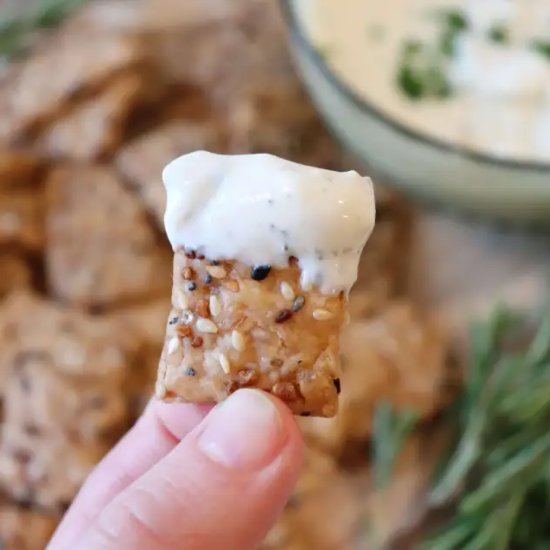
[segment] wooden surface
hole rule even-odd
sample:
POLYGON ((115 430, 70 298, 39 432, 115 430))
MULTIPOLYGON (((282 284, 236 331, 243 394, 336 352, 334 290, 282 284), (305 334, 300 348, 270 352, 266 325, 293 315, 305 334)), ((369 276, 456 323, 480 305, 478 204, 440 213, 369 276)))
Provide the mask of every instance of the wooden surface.
POLYGON ((412 257, 412 271, 409 283, 411 293, 420 303, 433 310, 454 328, 461 332, 472 318, 487 316, 498 303, 505 303, 515 308, 524 309, 535 314, 544 304, 550 279, 550 231, 536 231, 493 225, 423 208, 416 206, 415 211, 415 222, 412 257))

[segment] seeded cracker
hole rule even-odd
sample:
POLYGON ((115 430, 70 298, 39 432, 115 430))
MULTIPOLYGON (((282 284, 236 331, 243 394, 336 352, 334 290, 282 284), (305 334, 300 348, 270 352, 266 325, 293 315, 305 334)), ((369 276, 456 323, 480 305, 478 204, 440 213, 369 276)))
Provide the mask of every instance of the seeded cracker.
POLYGON ((48 213, 47 218, 47 271, 49 285, 56 296, 74 304, 88 307, 101 306, 105 307, 162 295, 169 287, 170 251, 161 247, 141 205, 135 196, 124 187, 117 174, 109 168, 96 165, 76 165, 56 169, 47 182, 48 213))
POLYGON ((214 123, 210 124, 199 123, 190 121, 179 121, 166 124, 134 140, 120 150, 115 159, 117 167, 127 180, 130 185, 135 188, 158 223, 159 227, 163 227, 163 221, 166 202, 166 195, 160 175, 164 166, 174 157, 191 151, 203 149, 216 150, 221 148, 220 130, 214 123))
POLYGON ((315 290, 304 292, 300 289, 300 271, 296 261, 291 261, 286 269, 271 269, 267 266, 250 267, 238 262, 212 262, 182 250, 175 252, 172 309, 168 322, 166 339, 161 359, 156 393, 160 399, 196 402, 219 402, 242 386, 260 388, 282 398, 295 414, 332 416, 336 413, 339 382, 338 338, 345 314, 345 295, 327 296, 315 290))
POLYGON ((32 276, 31 268, 22 256, 16 253, 4 252, 0 251, 0 298, 14 289, 28 288, 31 284, 32 276))
POLYGON ((0 370, 5 381, 4 421, 0 443, 0 486, 7 494, 21 502, 31 502, 45 509, 59 511, 69 504, 90 471, 128 426, 129 403, 126 391, 130 381, 130 368, 135 360, 134 344, 127 333, 116 330, 112 324, 25 294, 11 295, 2 306, 0 321, 0 370))
POLYGON ((447 339, 436 323, 422 314, 409 302, 397 301, 388 305, 383 313, 366 321, 354 322, 344 329, 341 342, 343 360, 342 389, 338 416, 330 419, 304 418, 299 422, 306 439, 326 451, 341 454, 346 443, 366 440, 371 435, 373 416, 376 406, 385 399, 398 410, 411 410, 424 419, 434 415, 444 404, 441 390, 446 381, 447 339))
POLYGON ((76 160, 92 160, 104 157, 112 153, 120 143, 125 123, 132 109, 143 91, 145 84, 145 77, 137 71, 123 73, 98 94, 91 98, 85 100, 72 108, 46 130, 39 141, 41 148, 49 155, 53 157, 64 157, 76 160))
POLYGON ((59 521, 59 517, 55 515, 50 515, 6 501, 0 502, 0 547, 3 550, 40 550, 46 548, 47 544, 51 537, 59 521))
POLYGON ((43 191, 41 187, 40 161, 28 153, 5 150, 0 150, 0 246, 21 247, 34 251, 40 249, 43 244, 43 191))
POLYGON ((54 118, 65 106, 67 102, 83 94, 91 93, 119 72, 128 68, 140 66, 144 63, 144 56, 134 40, 126 36, 93 29, 68 29, 55 34, 31 55, 9 69, 0 81, 0 141, 13 141, 34 132, 36 128, 54 118))
POLYGON ((352 548, 360 519, 359 502, 352 483, 338 468, 334 459, 311 448, 306 448, 302 473, 295 489, 284 511, 260 547, 261 550, 309 550, 313 549, 326 550, 352 548))

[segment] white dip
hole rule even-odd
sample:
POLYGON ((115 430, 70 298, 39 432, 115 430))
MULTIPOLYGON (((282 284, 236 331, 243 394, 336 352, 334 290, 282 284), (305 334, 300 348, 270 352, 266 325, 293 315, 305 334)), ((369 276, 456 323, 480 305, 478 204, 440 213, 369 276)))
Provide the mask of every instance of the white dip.
POLYGON ((251 266, 266 265, 286 267, 290 256, 298 257, 304 289, 316 284, 325 293, 348 291, 355 281, 361 252, 374 227, 375 205, 371 180, 352 171, 342 173, 301 165, 267 154, 228 156, 199 151, 177 158, 164 169, 163 177, 167 193, 167 206, 165 220, 167 235, 174 249, 184 247, 196 250, 211 259, 227 259, 238 260, 251 266))
POLYGON ((550 162, 550 0, 304 0, 299 3, 301 16, 314 42, 335 72, 353 89, 387 116, 423 134, 479 152, 516 160, 550 162), (408 76, 408 93, 399 82, 406 65, 414 69, 408 76), (406 44, 416 44, 416 50, 404 61, 406 44))

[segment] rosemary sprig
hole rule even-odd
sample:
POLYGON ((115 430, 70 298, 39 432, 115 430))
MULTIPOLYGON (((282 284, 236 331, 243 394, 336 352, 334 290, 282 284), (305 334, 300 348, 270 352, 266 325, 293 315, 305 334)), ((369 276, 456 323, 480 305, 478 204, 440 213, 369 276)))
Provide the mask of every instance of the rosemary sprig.
POLYGON ((407 411, 401 412, 394 411, 389 403, 384 401, 376 409, 373 422, 373 429, 372 448, 374 459, 373 466, 374 486, 377 488, 383 488, 389 482, 395 466, 395 462, 408 436, 412 431, 416 425, 417 417, 415 413, 407 411))
POLYGON ((449 524, 424 545, 424 550, 456 550, 463 549, 500 550, 550 547, 550 389, 550 311, 543 321, 527 352, 521 355, 506 352, 506 341, 518 325, 518 319, 501 310, 496 313, 488 324, 476 330, 470 371, 463 394, 457 403, 459 436, 454 453, 446 464, 443 474, 431 492, 431 502, 437 504, 454 503, 455 514, 449 524))
MULTIPOLYGON (((454 449, 444 459, 439 476, 430 493, 430 503, 436 508, 442 506, 454 512, 452 520, 422 546, 422 550, 547 550, 550 546, 550 311, 546 315, 528 349, 522 353, 507 351, 508 343, 522 326, 521 318, 499 308, 487 323, 474 326, 470 364, 462 393, 457 399, 449 415, 456 434, 454 449)), ((387 480, 386 463, 392 468, 399 449, 412 426, 403 419, 399 420, 386 408, 380 411, 379 429, 374 432, 374 448, 383 450, 374 454, 375 468, 382 469, 381 483, 387 480), (387 416, 393 415, 392 421, 388 421, 387 416)))
POLYGON ((77 8, 88 0, 37 0, 34 5, 24 13, 16 14, 9 14, 0 19, 0 57, 11 58, 24 53, 32 44, 33 38, 37 31, 57 26, 77 8))

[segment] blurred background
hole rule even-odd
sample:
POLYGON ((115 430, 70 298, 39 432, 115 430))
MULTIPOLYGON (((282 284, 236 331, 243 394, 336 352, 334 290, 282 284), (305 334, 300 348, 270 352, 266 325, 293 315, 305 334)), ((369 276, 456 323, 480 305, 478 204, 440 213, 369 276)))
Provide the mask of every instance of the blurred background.
POLYGON ((285 512, 265 542, 264 549, 550 549, 550 322, 543 320, 550 264, 550 8, 548 0, 368 0, 87 0, 0 0, 0 395, 2 402, 0 449, 0 546, 9 550, 41 550, 90 469, 136 419, 152 392, 169 306, 172 255, 163 230, 164 194, 160 174, 167 161, 198 148, 224 153, 268 152, 302 163, 338 170, 355 169, 374 177, 377 198, 377 224, 361 262, 358 282, 350 297, 351 322, 342 339, 343 371, 340 413, 335 419, 299 419, 308 445, 303 476, 285 512))

